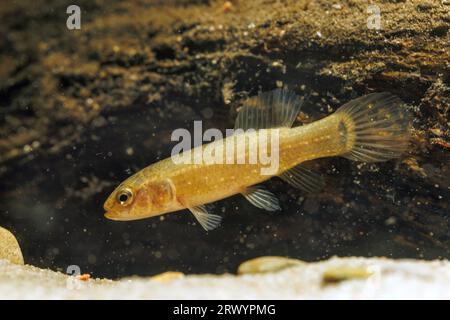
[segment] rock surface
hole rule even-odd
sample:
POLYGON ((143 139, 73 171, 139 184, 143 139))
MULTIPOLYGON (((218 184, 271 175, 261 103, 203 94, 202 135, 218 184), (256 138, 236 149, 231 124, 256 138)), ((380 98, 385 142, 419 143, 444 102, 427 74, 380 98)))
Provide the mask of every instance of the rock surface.
POLYGON ((333 258, 322 262, 301 264, 275 272, 267 272, 259 274, 230 275, 191 275, 183 277, 159 276, 154 278, 140 277, 127 278, 115 281, 95 279, 78 280, 71 276, 30 266, 18 266, 5 261, 0 261, 0 298, 17 299, 450 299, 450 261, 440 261, 391 260, 380 258, 333 258))
POLYGON ((0 224, 12 231, 18 238, 27 262, 37 266, 65 270, 68 265, 79 265, 82 271, 113 278, 134 274, 147 275, 174 269, 187 273, 221 273, 234 271, 240 262, 261 255, 283 255, 310 261, 325 259, 334 255, 429 259, 450 258, 450 71, 449 2, 433 0, 376 0, 381 13, 381 30, 368 29, 368 0, 270 0, 236 1, 206 0, 137 1, 77 0, 82 13, 80 30, 66 30, 67 2, 50 0, 41 5, 37 0, 0 2, 0 224), (273 178, 267 185, 280 199, 283 212, 278 215, 263 214, 238 196, 216 204, 215 212, 224 216, 222 227, 206 235, 186 211, 162 217, 127 223, 105 221, 101 204, 114 187, 132 173, 171 154, 170 134, 176 128, 192 129, 193 120, 203 120, 204 128, 230 128, 244 99, 261 91, 271 90, 281 85, 288 86, 298 94, 310 94, 304 113, 321 116, 327 115, 349 100, 371 92, 390 91, 408 103, 414 118, 414 129, 410 151, 402 158, 384 163, 364 164, 335 158, 318 160, 315 164, 326 177, 327 187, 319 194, 305 194, 273 178))

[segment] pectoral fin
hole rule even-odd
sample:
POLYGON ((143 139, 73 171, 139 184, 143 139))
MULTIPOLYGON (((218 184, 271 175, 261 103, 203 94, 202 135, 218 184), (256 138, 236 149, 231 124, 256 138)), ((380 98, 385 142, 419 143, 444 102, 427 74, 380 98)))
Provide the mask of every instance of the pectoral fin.
POLYGON ((295 187, 307 192, 317 192, 323 189, 325 185, 324 179, 322 175, 301 165, 300 165, 282 173, 279 177, 286 182, 295 187))
POLYGON ((245 198, 252 204, 257 207, 269 211, 274 211, 281 210, 280 205, 279 207, 279 202, 275 195, 261 186, 253 186, 248 188, 242 193, 245 198))
POLYGON ((204 205, 188 208, 200 224, 207 232, 216 228, 220 225, 222 218, 221 216, 209 213, 204 205))

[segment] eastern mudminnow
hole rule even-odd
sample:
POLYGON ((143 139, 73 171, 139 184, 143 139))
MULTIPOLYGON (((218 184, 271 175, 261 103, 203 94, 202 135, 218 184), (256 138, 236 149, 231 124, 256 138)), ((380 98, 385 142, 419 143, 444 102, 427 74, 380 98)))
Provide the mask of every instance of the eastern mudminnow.
POLYGON ((240 193, 255 206, 271 211, 280 209, 278 199, 270 192, 257 184, 276 176, 296 187, 310 191, 315 189, 322 183, 321 176, 304 168, 303 162, 323 157, 340 156, 357 161, 371 162, 384 161, 397 157, 408 148, 410 133, 410 118, 402 101, 397 97, 388 93, 372 93, 350 101, 341 107, 334 113, 317 121, 301 126, 291 128, 298 115, 303 99, 284 89, 277 89, 248 99, 240 110, 234 127, 245 131, 193 148, 188 155, 193 161, 189 163, 175 163, 171 157, 146 167, 121 183, 112 193, 105 202, 106 217, 115 220, 132 220, 145 218, 185 209, 189 209, 201 225, 208 231, 220 225, 221 217, 207 212, 206 204, 240 193), (207 148, 231 145, 236 153, 243 150, 248 159, 251 155, 250 151, 263 135, 268 137, 268 146, 274 145, 272 137, 277 137, 277 154, 279 163, 276 172, 263 174, 264 165, 260 162, 252 163, 202 163, 195 160, 196 155, 200 155, 207 148))

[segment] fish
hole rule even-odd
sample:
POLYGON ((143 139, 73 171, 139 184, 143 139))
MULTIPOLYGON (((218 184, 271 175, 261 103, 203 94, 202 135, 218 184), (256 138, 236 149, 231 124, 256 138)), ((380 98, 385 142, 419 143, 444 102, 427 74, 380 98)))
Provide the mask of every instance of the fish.
POLYGON ((206 205, 241 193, 252 205, 267 211, 277 211, 281 210, 278 198, 260 183, 277 176, 292 186, 307 192, 315 192, 322 189, 325 184, 323 175, 307 168, 303 163, 320 158, 338 156, 361 162, 378 162, 398 158, 408 149, 411 131, 411 118, 404 102, 398 97, 388 92, 372 93, 347 102, 330 115, 308 124, 293 126, 305 99, 296 95, 293 91, 283 88, 267 92, 263 92, 246 100, 238 112, 234 128, 236 133, 219 140, 204 144, 183 152, 195 160, 188 163, 177 163, 170 157, 150 165, 126 179, 112 192, 104 203, 105 217, 113 220, 124 221, 148 218, 187 209, 191 212, 201 226, 207 231, 217 228, 221 224, 222 216, 210 212, 206 205), (269 174, 262 174, 263 164, 259 162, 253 163, 204 163, 195 158, 207 148, 232 145, 232 151, 244 150, 245 157, 250 157, 251 146, 258 142, 263 135, 269 136, 268 145, 274 145, 272 137, 278 137, 278 166, 276 171, 269 174))

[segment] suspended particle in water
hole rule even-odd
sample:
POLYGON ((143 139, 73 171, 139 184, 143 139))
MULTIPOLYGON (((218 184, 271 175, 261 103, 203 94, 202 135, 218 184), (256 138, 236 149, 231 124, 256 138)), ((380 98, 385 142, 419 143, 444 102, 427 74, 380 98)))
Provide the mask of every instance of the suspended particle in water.
POLYGON ((213 109, 212 109, 208 107, 206 108, 204 108, 201 112, 203 117, 207 119, 211 119, 213 116, 213 109))

